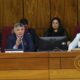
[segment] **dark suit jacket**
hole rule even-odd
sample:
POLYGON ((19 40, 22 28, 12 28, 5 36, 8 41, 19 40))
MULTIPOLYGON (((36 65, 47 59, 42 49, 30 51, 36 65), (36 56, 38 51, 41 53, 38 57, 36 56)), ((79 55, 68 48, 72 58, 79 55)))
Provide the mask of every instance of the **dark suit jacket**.
POLYGON ((57 31, 59 32, 53 32, 55 31, 51 28, 50 28, 44 33, 44 37, 55 37, 62 36, 66 36, 66 40, 69 41, 70 41, 70 38, 68 34, 65 29, 61 28, 57 31))
MULTIPOLYGON (((18 47, 18 49, 23 49, 25 51, 34 51, 34 46, 31 36, 29 32, 28 32, 24 34, 23 39, 23 46, 21 43, 18 47)), ((15 34, 13 34, 8 37, 7 45, 7 49, 13 49, 13 47, 16 43, 16 39, 17 39, 15 34)))
POLYGON ((35 46, 35 51, 37 51, 38 47, 38 43, 39 39, 38 35, 37 35, 35 30, 33 28, 29 28, 28 31, 31 35, 33 42, 35 46))

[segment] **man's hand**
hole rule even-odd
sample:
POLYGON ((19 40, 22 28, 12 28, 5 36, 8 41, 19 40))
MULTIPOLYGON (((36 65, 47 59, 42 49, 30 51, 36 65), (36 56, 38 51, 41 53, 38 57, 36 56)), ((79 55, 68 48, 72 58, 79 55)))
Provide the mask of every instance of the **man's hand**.
POLYGON ((21 42, 21 38, 17 38, 16 43, 17 48, 19 46, 21 42))

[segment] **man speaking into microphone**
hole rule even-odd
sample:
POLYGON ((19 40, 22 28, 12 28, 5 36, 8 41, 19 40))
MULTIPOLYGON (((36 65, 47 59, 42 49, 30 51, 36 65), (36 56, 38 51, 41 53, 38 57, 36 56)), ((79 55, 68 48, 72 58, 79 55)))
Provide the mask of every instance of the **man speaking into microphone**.
POLYGON ((25 31, 26 30, 24 25, 20 23, 16 23, 14 26, 13 33, 10 35, 9 36, 7 42, 7 49, 11 49, 15 50, 20 49, 26 52, 30 51, 28 52, 33 51, 34 51, 34 47, 32 38, 31 37, 30 33, 25 31))

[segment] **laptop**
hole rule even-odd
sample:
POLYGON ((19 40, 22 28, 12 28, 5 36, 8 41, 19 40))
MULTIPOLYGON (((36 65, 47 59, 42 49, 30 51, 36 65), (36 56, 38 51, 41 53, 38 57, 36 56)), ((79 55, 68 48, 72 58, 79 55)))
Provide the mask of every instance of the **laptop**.
POLYGON ((53 51, 58 50, 59 51, 63 50, 67 50, 68 47, 66 43, 65 45, 66 40, 66 36, 62 36, 60 37, 40 37, 39 44, 38 48, 39 46, 39 51, 53 51))

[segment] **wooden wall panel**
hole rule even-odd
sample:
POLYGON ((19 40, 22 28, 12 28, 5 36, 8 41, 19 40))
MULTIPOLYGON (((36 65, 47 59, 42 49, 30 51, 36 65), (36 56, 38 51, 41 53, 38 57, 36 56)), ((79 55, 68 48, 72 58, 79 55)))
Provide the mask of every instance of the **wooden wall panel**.
POLYGON ((80 0, 45 0, 47 1, 43 0, 0 0, 0 28, 4 28, 1 26, 10 25, 11 25, 19 21, 20 18, 24 18, 23 17, 28 19, 31 27, 34 27, 32 28, 36 29, 37 33, 40 35, 41 35, 45 32, 49 25, 50 19, 54 17, 55 16, 56 16, 60 17, 63 23, 65 28, 71 36, 73 33, 74 27, 78 24, 76 23, 80 24, 80 0))
POLYGON ((0 26, 11 25, 17 22, 18 22, 19 19, 23 17, 23 9, 22 0, 0 0, 0 18, 1 16, 0 21, 0 26))
POLYGON ((27 59, 23 58, 19 58, 21 59, 0 59, 0 70, 48 70, 48 58, 25 58, 27 59), (3 64, 4 63, 6 64, 3 64), (21 65, 21 63, 22 63, 22 64, 21 65), (6 66, 6 67, 5 68, 5 66, 6 66))
POLYGON ((29 23, 31 27, 36 27, 37 22, 36 17, 37 19, 37 0, 24 0, 24 18, 27 18, 29 21, 29 23))
POLYGON ((60 58, 50 58, 49 61, 49 69, 60 69, 61 68, 60 64, 61 66, 60 62, 60 58))
POLYGON ((44 1, 46 0, 24 0, 24 16, 26 19, 27 17, 30 23, 30 26, 34 28, 35 28, 39 35, 42 35, 44 32, 47 26, 48 27, 49 26, 50 18, 50 7, 49 0, 44 1))
POLYGON ((0 72, 0 80, 49 80, 48 77, 48 73, 49 75, 48 70, 3 70, 1 71, 0 72))
POLYGON ((54 70, 50 70, 50 80, 80 80, 80 71, 75 69, 58 69, 54 70))
POLYGON ((78 3, 77 5, 77 0, 51 0, 51 18, 55 16, 60 17, 62 21, 63 25, 64 23, 64 27, 68 32, 68 33, 72 35, 73 33, 74 28, 77 24, 77 7, 78 3))
POLYGON ((74 62, 75 58, 71 57, 73 58, 61 58, 61 68, 64 69, 75 69, 74 62))
POLYGON ((65 9, 65 21, 64 19, 65 23, 65 27, 66 29, 69 33, 70 34, 72 35, 74 30, 74 28, 77 24, 77 0, 65 0, 65 7, 64 5, 65 9))
MULTIPOLYGON (((39 29, 43 30, 42 31, 42 35, 43 34, 49 25, 50 19, 50 0, 45 0, 47 1, 43 0, 38 0, 38 13, 37 17, 38 15, 37 20, 38 32, 39 32, 39 29)), ((39 33, 40 34, 41 34, 41 32, 39 33)))
POLYGON ((78 23, 80 26, 80 0, 78 0, 78 16, 77 14, 78 19, 78 23))
POLYGON ((0 0, 0 30, 2 28, 3 22, 3 12, 2 14, 3 9, 2 4, 3 6, 2 1, 4 0, 0 0))
POLYGON ((56 17, 60 17, 60 20, 61 18, 63 22, 64 20, 64 7, 65 9, 64 5, 64 1, 66 0, 51 0, 51 18, 52 18, 56 16, 56 17))

